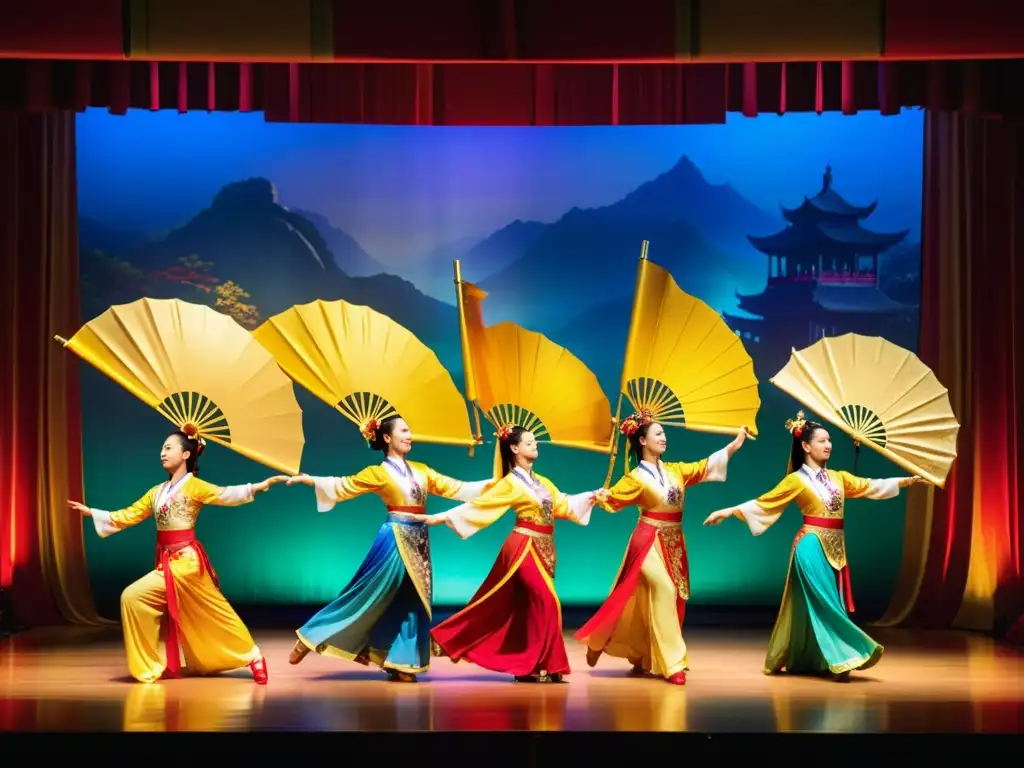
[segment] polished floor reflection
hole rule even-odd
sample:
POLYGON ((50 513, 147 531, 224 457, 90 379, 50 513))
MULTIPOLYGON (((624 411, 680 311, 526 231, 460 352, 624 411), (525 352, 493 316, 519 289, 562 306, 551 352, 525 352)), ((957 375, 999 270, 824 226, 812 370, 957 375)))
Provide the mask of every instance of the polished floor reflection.
POLYGON ((587 668, 581 646, 566 637, 574 674, 562 685, 528 685, 466 665, 437 660, 419 684, 388 684, 381 673, 345 662, 311 656, 295 668, 286 663, 295 635, 283 631, 255 632, 269 662, 270 685, 255 686, 247 670, 212 678, 174 680, 151 685, 136 684, 127 677, 119 632, 107 630, 57 629, 33 631, 0 641, 0 731, 248 731, 253 730, 344 731, 514 730, 881 733, 1016 733, 1024 731, 1024 654, 978 635, 941 632, 875 631, 874 636, 887 647, 880 665, 846 683, 784 676, 766 677, 761 672, 767 631, 697 629, 688 632, 693 671, 686 687, 675 687, 657 679, 630 679, 626 663, 604 658, 595 670, 587 668))

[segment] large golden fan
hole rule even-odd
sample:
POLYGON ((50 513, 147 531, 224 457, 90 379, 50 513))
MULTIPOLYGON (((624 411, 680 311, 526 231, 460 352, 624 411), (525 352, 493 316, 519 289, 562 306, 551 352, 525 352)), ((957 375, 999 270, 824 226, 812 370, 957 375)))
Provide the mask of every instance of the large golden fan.
POLYGON ((264 348, 232 318, 209 307, 176 300, 142 298, 130 304, 113 306, 81 328, 70 340, 54 337, 63 345, 169 419, 177 427, 280 471, 292 474, 298 473, 304 442, 301 412, 291 383, 264 348))
POLYGON ((510 322, 504 322, 492 327, 484 327, 481 304, 487 294, 471 283, 461 281, 460 262, 454 261, 457 289, 467 398, 483 411, 486 419, 499 429, 508 424, 519 425, 533 432, 538 439, 564 446, 607 453, 612 442, 613 426, 609 402, 593 373, 574 355, 542 335, 510 322))
POLYGON ((366 306, 357 306, 341 300, 329 302, 319 300, 308 304, 295 306, 269 319, 252 333, 271 354, 286 373, 307 390, 334 407, 363 431, 372 420, 378 422, 390 416, 399 415, 410 425, 416 439, 429 443, 474 446, 466 405, 451 376, 432 351, 408 330, 390 318, 366 306))
POLYGON ((637 283, 621 381, 621 390, 635 410, 646 410, 662 425, 684 427, 695 431, 732 434, 744 425, 756 436, 756 418, 761 402, 752 360, 738 336, 710 306, 680 289, 670 273, 647 259, 648 241, 644 241, 638 268, 637 283))
POLYGON ((851 333, 840 336, 825 338, 802 350, 793 350, 790 360, 770 381, 827 421, 844 431, 857 442, 868 445, 903 468, 939 487, 943 486, 956 453, 956 441, 960 425, 952 411, 947 390, 924 363, 913 353, 879 337, 868 337, 851 333))

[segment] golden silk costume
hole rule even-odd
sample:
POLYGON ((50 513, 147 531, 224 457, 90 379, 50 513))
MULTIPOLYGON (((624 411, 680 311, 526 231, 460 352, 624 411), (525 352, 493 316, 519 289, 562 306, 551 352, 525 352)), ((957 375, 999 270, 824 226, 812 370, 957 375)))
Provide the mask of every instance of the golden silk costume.
POLYGON ((735 508, 733 514, 746 523, 753 535, 760 535, 779 519, 787 505, 794 502, 800 509, 805 522, 794 539, 779 615, 773 630, 765 663, 765 673, 772 674, 785 668, 794 673, 827 671, 837 674, 870 667, 880 659, 884 650, 848 619, 847 612, 854 610, 844 538, 845 500, 850 499, 888 499, 898 495, 901 485, 900 478, 864 479, 844 471, 814 470, 805 465, 788 475, 772 490, 735 508), (816 600, 807 599, 809 589, 819 596, 816 600), (802 577, 795 580, 794 567, 801 569, 802 577), (823 567, 832 575, 829 579, 823 575, 823 567))
POLYGON ((597 501, 602 508, 612 514, 635 504, 640 510, 639 519, 615 579, 611 594, 597 614, 577 632, 576 637, 592 651, 630 660, 637 667, 667 678, 688 668, 687 648, 680 628, 690 594, 688 560, 682 523, 686 487, 703 482, 725 482, 729 455, 724 448, 705 459, 695 462, 652 463, 643 461, 608 490, 606 499, 597 501))
POLYGON ((151 516, 155 518, 158 535, 156 568, 123 590, 121 612, 129 671, 140 682, 155 682, 166 670, 176 670, 180 664, 173 636, 177 635, 185 665, 196 674, 208 674, 244 667, 261 655, 251 635, 219 589, 215 574, 201 545, 194 537, 194 530, 201 510, 205 505, 234 506, 252 502, 252 485, 215 486, 189 473, 173 484, 169 481, 154 487, 132 505, 118 511, 90 510, 96 531, 101 539, 138 524, 151 516), (161 621, 166 611, 170 616, 167 646, 162 653, 159 647, 161 621))

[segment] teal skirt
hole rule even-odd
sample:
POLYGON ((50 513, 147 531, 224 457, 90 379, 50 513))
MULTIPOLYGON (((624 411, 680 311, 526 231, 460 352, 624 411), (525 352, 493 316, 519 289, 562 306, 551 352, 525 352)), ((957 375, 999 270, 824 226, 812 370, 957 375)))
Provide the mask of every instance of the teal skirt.
POLYGON ((855 624, 849 618, 837 584, 837 573, 827 560, 819 539, 814 533, 807 533, 801 537, 793 552, 780 612, 773 630, 765 663, 765 674, 774 674, 784 669, 791 674, 816 675, 837 675, 871 667, 881 659, 884 649, 855 624))
POLYGON ((416 574, 430 574, 429 542, 424 524, 407 522, 390 514, 388 521, 381 526, 371 548, 356 573, 337 598, 314 615, 296 633, 302 643, 318 654, 377 666, 386 670, 416 674, 427 670, 430 659, 430 629, 429 583, 416 585, 416 574), (412 540, 420 542, 419 549, 401 544, 412 540))

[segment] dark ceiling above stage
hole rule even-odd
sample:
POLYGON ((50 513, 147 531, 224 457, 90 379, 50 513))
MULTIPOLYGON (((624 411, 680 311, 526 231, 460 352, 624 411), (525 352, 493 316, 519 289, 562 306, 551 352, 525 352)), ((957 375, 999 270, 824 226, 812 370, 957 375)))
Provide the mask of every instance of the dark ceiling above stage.
POLYGON ((0 58, 110 60, 307 62, 636 62, 651 63, 897 59, 1024 58, 1024 3, 1020 0, 659 0, 391 0, 358 4, 356 0, 97 0, 76 3, 65 0, 0 0, 0 58))

